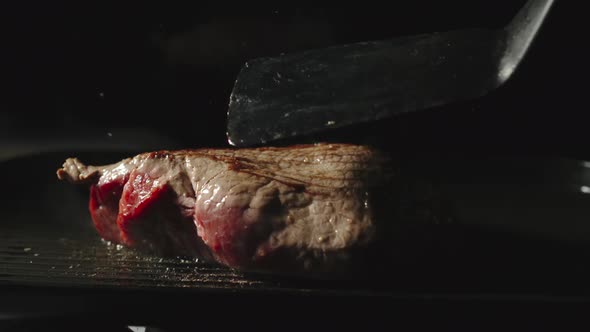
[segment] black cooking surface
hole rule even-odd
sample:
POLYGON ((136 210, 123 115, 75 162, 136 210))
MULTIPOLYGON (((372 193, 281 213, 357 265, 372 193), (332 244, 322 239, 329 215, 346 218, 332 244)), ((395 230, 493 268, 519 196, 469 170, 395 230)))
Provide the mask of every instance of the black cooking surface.
POLYGON ((217 266, 208 265, 189 258, 165 258, 138 253, 119 245, 107 243, 94 236, 85 236, 79 233, 72 234, 62 233, 53 235, 51 231, 35 234, 36 231, 24 230, 6 230, 0 240, 3 244, 0 254, 0 281, 5 284, 35 285, 51 286, 156 288, 161 287, 170 288, 255 289, 263 287, 278 288, 276 283, 246 278, 240 273, 217 266))
POLYGON ((0 237, 0 287, 17 286, 56 287, 74 287, 82 291, 86 288, 120 290, 127 290, 131 289, 153 291, 161 290, 170 291, 179 290, 201 292, 234 292, 248 294, 259 293, 339 295, 356 296, 389 296, 392 290, 359 283, 334 280, 326 281, 299 279, 291 277, 250 274, 229 269, 218 265, 202 262, 191 257, 164 257, 138 251, 105 241, 93 234, 88 234, 78 231, 57 233, 51 230, 41 232, 24 229, 3 228, 0 237))

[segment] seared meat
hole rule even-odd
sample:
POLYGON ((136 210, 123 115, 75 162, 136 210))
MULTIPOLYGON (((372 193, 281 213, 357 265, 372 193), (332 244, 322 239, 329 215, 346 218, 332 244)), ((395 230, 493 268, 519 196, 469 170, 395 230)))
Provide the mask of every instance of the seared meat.
POLYGON ((68 159, 57 173, 59 179, 91 184, 89 209, 97 230, 103 238, 132 247, 143 248, 167 254, 188 255, 218 262, 233 268, 264 271, 327 271, 345 269, 353 263, 353 257, 375 241, 378 225, 372 204, 375 189, 390 186, 391 176, 387 158, 369 147, 343 144, 316 144, 279 148, 229 149, 209 149, 151 152, 138 155, 108 166, 87 166, 74 158, 68 159))

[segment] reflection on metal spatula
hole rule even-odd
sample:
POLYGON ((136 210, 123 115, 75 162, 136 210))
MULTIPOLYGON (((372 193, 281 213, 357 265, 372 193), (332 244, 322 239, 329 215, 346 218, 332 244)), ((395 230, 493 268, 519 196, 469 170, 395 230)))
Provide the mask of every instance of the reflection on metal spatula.
POLYGON ((256 145, 279 139, 309 134, 332 128, 370 121, 458 101, 479 97, 500 86, 509 79, 521 61, 534 38, 554 0, 529 0, 505 28, 498 30, 462 30, 421 35, 382 41, 373 41, 314 50, 271 58, 259 58, 246 63, 237 77, 229 102, 227 135, 231 145, 238 146, 256 145))

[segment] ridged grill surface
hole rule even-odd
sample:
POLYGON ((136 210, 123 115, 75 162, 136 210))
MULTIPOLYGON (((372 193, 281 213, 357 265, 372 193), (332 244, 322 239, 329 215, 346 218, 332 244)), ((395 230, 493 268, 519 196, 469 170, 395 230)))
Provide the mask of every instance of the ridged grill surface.
MULTIPOLYGON (((75 234, 70 235, 32 232, 24 230, 5 230, 0 231, 0 285, 14 285, 127 288, 187 288, 203 290, 257 291, 318 292, 342 292, 342 285, 335 288, 326 287, 326 283, 306 282, 295 282, 279 278, 241 273, 230 269, 192 259, 177 257, 165 258, 138 252, 128 248, 103 241, 98 236, 75 234)), ((347 293, 353 294, 357 293, 366 294, 372 293, 365 290, 346 287, 347 293)), ((337 283, 328 283, 328 285, 337 285, 337 283)))

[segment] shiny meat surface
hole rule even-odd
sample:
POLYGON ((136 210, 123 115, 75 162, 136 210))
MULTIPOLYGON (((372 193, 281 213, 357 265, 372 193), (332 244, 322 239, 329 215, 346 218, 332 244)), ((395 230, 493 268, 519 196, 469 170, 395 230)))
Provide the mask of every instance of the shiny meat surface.
POLYGON ((87 166, 75 158, 67 159, 62 168, 57 171, 58 178, 74 183, 87 183, 91 185, 89 210, 97 230, 103 238, 132 247, 142 248, 166 254, 189 255, 220 263, 230 267, 247 270, 290 272, 327 271, 347 269, 358 253, 374 241, 377 225, 372 205, 375 187, 384 187, 391 177, 386 157, 369 147, 343 144, 315 144, 280 148, 230 149, 209 149, 149 152, 107 166, 87 166))

